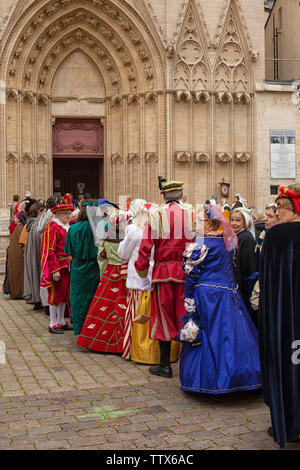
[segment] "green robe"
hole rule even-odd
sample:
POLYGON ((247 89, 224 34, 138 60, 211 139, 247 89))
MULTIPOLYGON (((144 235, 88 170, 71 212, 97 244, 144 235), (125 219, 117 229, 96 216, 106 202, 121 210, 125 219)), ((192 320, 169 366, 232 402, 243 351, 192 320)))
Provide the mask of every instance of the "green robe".
POLYGON ((70 301, 72 320, 75 335, 79 335, 83 326, 90 305, 99 283, 99 267, 97 261, 97 248, 94 244, 94 240, 89 221, 81 221, 72 225, 67 233, 65 245, 65 253, 68 253, 72 258, 70 277, 70 301))

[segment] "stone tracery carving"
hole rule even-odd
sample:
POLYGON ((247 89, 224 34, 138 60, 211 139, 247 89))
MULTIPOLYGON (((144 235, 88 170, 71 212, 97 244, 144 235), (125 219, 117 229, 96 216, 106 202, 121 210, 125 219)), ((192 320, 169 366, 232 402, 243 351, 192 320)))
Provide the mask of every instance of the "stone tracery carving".
MULTIPOLYGON (((177 28, 175 32, 174 37, 169 45, 168 46, 166 40, 164 41, 166 45, 167 49, 170 45, 174 45, 177 41, 180 34, 182 25, 186 16, 191 0, 185 0, 177 22, 177 28)), ((208 29, 203 12, 201 7, 201 3, 199 1, 197 2, 193 2, 195 6, 200 14, 204 37, 206 38, 207 45, 210 47, 211 43, 208 31, 208 29)))
POLYGON ((223 103, 227 104, 231 102, 232 102, 233 98, 231 93, 227 92, 217 92, 216 95, 216 99, 217 103, 223 103))
POLYGON ((129 105, 134 104, 139 104, 140 98, 140 96, 138 94, 134 93, 133 94, 129 94, 128 99, 128 103, 129 105))
POLYGON ((8 99, 13 99, 14 101, 18 101, 17 100, 19 96, 19 91, 16 89, 7 89, 6 94, 6 95, 8 99))
POLYGON ((124 159, 119 153, 115 153, 111 155, 111 163, 114 165, 120 165, 124 163, 124 159))
POLYGON ((23 103, 27 102, 31 104, 34 100, 34 94, 31 92, 26 91, 22 93, 22 97, 21 98, 23 103))
POLYGON ((246 92, 250 90, 251 84, 250 72, 248 66, 247 56, 248 54, 245 49, 238 26, 237 20, 232 6, 230 5, 223 30, 222 38, 220 42, 219 49, 215 66, 215 88, 217 92, 246 92))
POLYGON ((151 92, 147 92, 145 95, 144 100, 146 104, 148 104, 152 102, 156 103, 157 101, 157 93, 151 92))
POLYGON ((23 164, 26 163, 28 163, 30 165, 33 161, 33 154, 31 153, 26 152, 24 153, 23 153, 21 161, 23 164))
POLYGON ((18 160, 18 153, 16 152, 8 151, 6 155, 6 162, 17 162, 18 160))
POLYGON ((145 155, 145 161, 146 163, 150 163, 152 162, 157 163, 158 161, 158 153, 156 152, 146 152, 145 155))
POLYGON ((175 153, 175 159, 176 161, 181 163, 184 162, 191 162, 191 153, 187 151, 180 151, 175 153))
POLYGON ((40 154, 37 156, 36 163, 39 164, 47 164, 48 162, 48 158, 47 154, 40 154))
POLYGON ((128 163, 131 164, 137 164, 141 162, 141 161, 140 157, 138 153, 129 153, 128 156, 128 163))
POLYGON ((216 155, 216 161, 222 163, 227 163, 232 160, 232 156, 231 153, 227 152, 217 152, 216 155))
POLYGON ((211 159, 210 153, 204 152, 195 152, 194 157, 194 161, 198 163, 206 163, 210 161, 211 159))
POLYGON ((197 102, 202 102, 206 103, 210 100, 210 96, 209 92, 205 91, 197 91, 193 93, 194 101, 197 102))
MULTIPOLYGON (((219 44, 224 26, 226 19, 226 13, 229 9, 231 5, 232 0, 224 0, 219 22, 214 38, 210 44, 217 50, 219 44)), ((250 53, 253 51, 255 56, 256 51, 253 50, 253 46, 246 22, 243 14, 243 10, 240 3, 240 0, 234 0, 234 3, 238 13, 240 19, 241 25, 250 53)))
MULTIPOLYGON (((208 90, 209 86, 209 63, 204 51, 207 47, 203 39, 204 34, 198 25, 201 22, 196 20, 194 8, 190 5, 186 12, 185 19, 183 23, 181 36, 177 48, 177 53, 175 57, 174 76, 174 86, 176 90, 208 90)), ((173 48, 169 51, 172 52, 173 48)))
POLYGON ((45 94, 38 94, 37 97, 37 104, 40 105, 46 106, 48 103, 49 97, 45 94))
POLYGON ((251 159, 251 154, 247 152, 239 152, 241 153, 236 152, 234 158, 236 163, 245 163, 251 159))
POLYGON ((122 105, 122 96, 120 95, 116 95, 112 97, 111 102, 111 106, 113 107, 118 105, 122 105))
POLYGON ((175 100, 178 102, 182 100, 187 102, 190 101, 192 96, 190 91, 182 90, 176 90, 175 93, 175 100))
POLYGON ((251 100, 251 94, 246 92, 237 92, 233 93, 234 100, 236 104, 243 103, 245 104, 250 102, 251 100))

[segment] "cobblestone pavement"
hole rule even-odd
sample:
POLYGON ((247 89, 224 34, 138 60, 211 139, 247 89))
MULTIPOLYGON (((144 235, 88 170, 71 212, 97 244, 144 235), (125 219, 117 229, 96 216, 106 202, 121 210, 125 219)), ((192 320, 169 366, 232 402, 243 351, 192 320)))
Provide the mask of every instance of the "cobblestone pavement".
MULTIPOLYGON (((260 392, 241 393, 215 397, 181 392, 178 383, 178 363, 173 366, 174 375, 172 379, 164 379, 149 375, 147 366, 126 361, 119 356, 94 353, 77 346, 73 332, 66 332, 62 335, 53 335, 48 332, 48 319, 43 311, 35 311, 22 300, 14 301, 0 293, 0 341, 5 342, 6 354, 0 353, 0 449, 100 449, 198 450, 202 449, 275 450, 279 448, 265 431, 270 425, 269 409, 264 405, 260 392)), ((290 444, 289 449, 300 449, 300 444, 290 444)))

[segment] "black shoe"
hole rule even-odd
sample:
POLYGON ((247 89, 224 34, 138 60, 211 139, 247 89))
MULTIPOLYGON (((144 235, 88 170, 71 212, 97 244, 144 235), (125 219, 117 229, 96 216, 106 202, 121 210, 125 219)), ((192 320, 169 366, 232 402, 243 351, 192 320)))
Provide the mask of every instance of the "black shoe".
POLYGON ((160 366, 154 366, 149 368, 149 372, 153 375, 160 376, 166 378, 172 378, 172 370, 170 366, 163 367, 159 365, 160 366))
POLYGON ((49 325, 49 332, 55 334, 63 334, 63 333, 62 329, 55 326, 56 327, 50 327, 49 325))
POLYGON ((75 330, 74 329, 74 328, 70 326, 68 322, 67 322, 63 325, 58 325, 57 327, 62 330, 67 331, 75 330))
POLYGON ((42 303, 36 303, 33 308, 33 310, 42 310, 43 308, 42 303))

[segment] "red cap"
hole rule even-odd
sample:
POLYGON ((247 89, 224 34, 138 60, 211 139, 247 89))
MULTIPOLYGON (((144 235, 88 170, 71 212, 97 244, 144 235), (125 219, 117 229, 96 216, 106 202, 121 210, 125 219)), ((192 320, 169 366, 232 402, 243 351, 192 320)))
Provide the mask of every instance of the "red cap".
POLYGON ((75 210, 72 204, 61 204, 56 206, 52 208, 51 209, 52 213, 55 214, 60 211, 62 211, 69 210, 73 212, 75 210))

